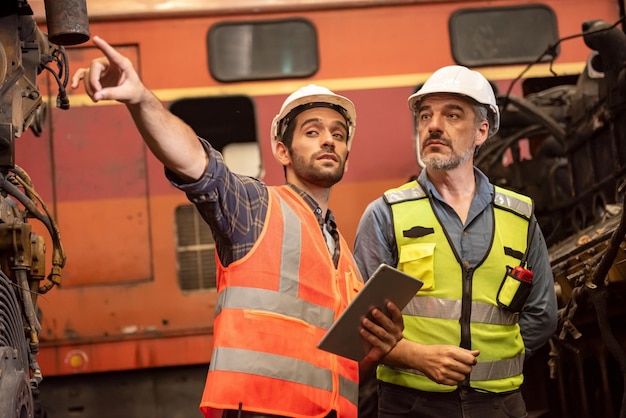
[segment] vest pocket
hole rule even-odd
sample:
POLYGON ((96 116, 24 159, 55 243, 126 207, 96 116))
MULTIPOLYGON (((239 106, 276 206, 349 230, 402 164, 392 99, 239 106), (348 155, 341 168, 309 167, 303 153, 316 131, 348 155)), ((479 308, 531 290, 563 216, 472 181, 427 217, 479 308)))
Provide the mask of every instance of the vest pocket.
POLYGON ((420 290, 434 290, 435 286, 434 275, 433 271, 434 267, 434 255, 435 243, 415 243, 402 246, 399 250, 399 261, 398 268, 408 274, 422 280, 424 284, 420 290))

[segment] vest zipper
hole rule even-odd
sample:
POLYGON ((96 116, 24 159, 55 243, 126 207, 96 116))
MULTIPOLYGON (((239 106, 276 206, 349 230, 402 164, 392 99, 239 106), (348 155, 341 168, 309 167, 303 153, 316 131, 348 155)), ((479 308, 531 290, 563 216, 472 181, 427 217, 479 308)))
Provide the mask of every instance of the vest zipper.
POLYGON ((471 336, 470 323, 471 317, 472 295, 472 282, 474 269, 470 268, 463 268, 462 281, 462 305, 460 321, 461 336, 460 343, 460 347, 470 350, 471 348, 471 336))

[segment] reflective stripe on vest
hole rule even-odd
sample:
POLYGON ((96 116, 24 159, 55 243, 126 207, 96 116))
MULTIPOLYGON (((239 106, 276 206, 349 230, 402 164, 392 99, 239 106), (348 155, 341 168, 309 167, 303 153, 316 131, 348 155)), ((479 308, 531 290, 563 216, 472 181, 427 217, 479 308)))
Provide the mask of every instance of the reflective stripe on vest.
POLYGON ((533 211, 532 203, 523 200, 508 191, 506 192, 502 189, 496 187, 495 190, 494 200, 494 204, 502 208, 511 210, 529 220, 531 218, 533 211))
MULTIPOLYGON (((425 297, 414 297, 405 308, 402 312, 404 315, 425 317, 443 319, 457 319, 461 317, 461 310, 462 300, 456 300, 425 297)), ((496 306, 473 301, 471 309, 471 322, 499 325, 513 325, 518 322, 519 315, 502 309, 496 306)))
MULTIPOLYGON (((470 381, 476 381, 495 380, 508 378, 508 377, 520 375, 523 371, 524 356, 520 355, 513 358, 493 361, 480 362, 473 366, 470 375, 470 381)), ((419 375, 426 376, 421 371, 414 369, 404 369, 396 368, 394 369, 404 371, 419 375)))
MULTIPOLYGON (((503 189, 496 187, 495 189, 494 202, 499 207, 513 211, 528 219, 532 216, 533 209, 531 204, 509 193, 505 193, 503 189)), ((405 189, 398 189, 386 192, 384 196, 386 202, 391 205, 397 203, 410 200, 415 200, 427 197, 425 191, 421 188, 417 182, 408 183, 419 186, 405 189)))
MULTIPOLYGON (((247 255, 225 267, 217 261, 218 296, 216 304, 214 348, 201 405, 202 412, 208 417, 222 409, 237 409, 241 401, 243 410, 281 416, 324 416, 334 409, 341 417, 356 418, 358 401, 358 363, 315 348, 317 343, 362 286, 362 280, 350 252, 342 251, 336 268, 328 250, 317 220, 307 203, 288 186, 269 187, 269 206, 263 229, 256 243, 247 255)), ((350 248, 340 234, 340 249, 350 248)))
POLYGON ((282 253, 281 256, 281 265, 279 291, 297 297, 301 252, 301 222, 299 218, 284 200, 280 197, 280 205, 284 220, 282 253))
MULTIPOLYGON (((434 279, 430 288, 420 290, 403 311, 405 322, 405 335, 418 342, 426 344, 442 343, 458 345, 460 336, 459 320, 463 318, 461 283, 454 280, 462 280, 462 268, 435 215, 426 194, 416 181, 384 193, 384 200, 392 206, 395 233, 399 258, 398 267, 402 269, 413 269, 434 279), (425 230, 428 235, 404 236, 404 231, 425 230)), ((504 276, 505 265, 518 261, 508 252, 504 251, 507 246, 523 254, 526 248, 529 219, 532 214, 532 201, 527 197, 495 187, 494 206, 500 210, 494 210, 494 243, 488 250, 487 256, 474 271, 474 282, 482 281, 483 285, 474 289, 469 315, 472 333, 472 348, 482 351, 470 376, 471 387, 497 392, 517 389, 521 383, 524 359, 523 344, 517 323, 520 316, 497 307, 495 300, 498 285, 504 276), (502 333, 500 340, 506 335, 515 339, 500 348, 489 342, 489 333, 502 333), (522 234, 518 232, 520 228, 526 228, 522 234)), ((455 388, 437 384, 417 370, 380 366, 377 373, 380 380, 428 391, 451 391, 455 388)))
MULTIPOLYGON (((210 370, 228 371, 232 372, 253 373, 273 378, 315 387, 322 390, 332 391, 332 376, 330 370, 313 366, 308 362, 283 356, 246 350, 221 347, 214 350, 210 366, 210 370), (271 364, 271 369, 264 365, 271 364)), ((350 399, 358 398, 359 384, 339 376, 339 392, 341 396, 350 399)))
MULTIPOLYGON (((424 198, 426 197, 426 194, 421 187, 413 187, 406 189, 400 189, 391 191, 384 194, 384 197, 388 204, 392 205, 393 204, 409 200, 414 200, 424 198)), ((414 183, 417 184, 417 182, 414 183)))
POLYGON ((223 308, 259 310, 259 300, 263 301, 262 306, 262 310, 287 316, 327 330, 334 321, 334 311, 297 298, 288 298, 283 294, 271 290, 241 287, 229 287, 220 292, 216 304, 216 316, 220 313, 223 308))

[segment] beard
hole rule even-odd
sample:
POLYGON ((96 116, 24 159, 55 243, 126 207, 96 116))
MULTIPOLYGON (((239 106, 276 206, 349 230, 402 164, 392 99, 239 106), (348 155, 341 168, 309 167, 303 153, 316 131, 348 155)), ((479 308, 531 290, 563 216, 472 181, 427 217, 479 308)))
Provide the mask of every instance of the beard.
POLYGON ((453 147, 451 141, 436 134, 432 134, 424 142, 420 156, 425 166, 431 169, 445 171, 455 169, 469 160, 474 154, 476 146, 475 145, 475 141, 466 149, 460 153, 455 149, 453 147), (445 155, 438 154, 436 155, 424 155, 423 150, 428 144, 430 140, 436 140, 442 143, 450 149, 450 155, 445 155))
POLYGON ((304 181, 315 185, 319 187, 329 188, 341 180, 345 170, 345 160, 333 151, 329 150, 323 150, 311 156, 308 162, 303 155, 296 155, 289 149, 294 172, 298 178, 304 181), (315 165, 320 163, 317 159, 320 155, 333 153, 339 164, 334 168, 324 167, 321 169, 315 165))

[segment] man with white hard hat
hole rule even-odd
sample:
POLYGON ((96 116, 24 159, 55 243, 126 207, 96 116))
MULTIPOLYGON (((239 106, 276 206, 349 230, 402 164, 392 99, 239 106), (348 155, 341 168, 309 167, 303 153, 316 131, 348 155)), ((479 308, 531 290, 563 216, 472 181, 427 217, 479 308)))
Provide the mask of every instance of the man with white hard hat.
POLYGON ((533 201, 528 197, 493 185, 485 175, 473 165, 475 151, 498 130, 500 115, 492 87, 482 74, 461 66, 447 66, 436 71, 407 102, 415 117, 417 151, 424 168, 416 180, 387 191, 368 206, 360 221, 355 242, 355 259, 366 279, 380 263, 387 263, 423 280, 425 284, 404 310, 404 337, 378 367, 376 373, 379 385, 379 417, 445 418, 461 417, 466 418, 525 417, 527 412, 521 392, 524 360, 547 342, 557 326, 557 306, 553 279, 546 245, 533 213, 533 201))
POLYGON ((307 85, 287 98, 271 126, 272 149, 276 159, 285 167, 286 185, 271 187, 256 179, 231 173, 220 155, 206 139, 198 138, 191 128, 165 108, 140 80, 130 61, 99 37, 94 37, 94 43, 106 55, 76 72, 71 83, 75 89, 82 79, 88 94, 94 101, 115 100, 125 103, 148 147, 165 166, 168 179, 187 194, 211 228, 216 241, 218 294, 214 325, 214 348, 200 408, 206 417, 357 417, 359 372, 376 365, 402 338, 402 314, 393 303, 386 305, 391 317, 374 308, 362 322, 360 334, 372 347, 360 363, 317 349, 317 343, 362 286, 362 279, 346 242, 338 231, 328 204, 331 187, 342 178, 356 126, 356 113, 352 101, 323 87, 307 85))

